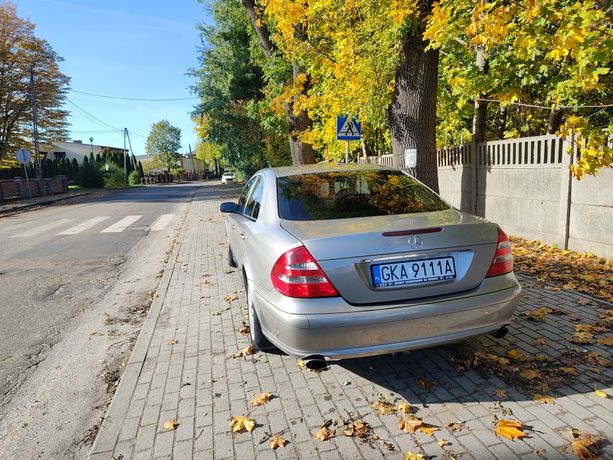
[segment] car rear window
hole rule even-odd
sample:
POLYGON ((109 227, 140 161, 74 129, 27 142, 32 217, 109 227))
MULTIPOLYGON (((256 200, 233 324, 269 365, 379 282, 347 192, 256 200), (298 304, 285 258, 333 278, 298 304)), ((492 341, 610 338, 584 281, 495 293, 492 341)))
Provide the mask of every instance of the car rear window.
POLYGON ((387 170, 363 170, 359 171, 326 172, 282 177, 277 179, 279 214, 281 218, 289 220, 323 220, 388 215, 405 214, 445 210, 450 208, 440 197, 413 178, 399 171, 387 170))

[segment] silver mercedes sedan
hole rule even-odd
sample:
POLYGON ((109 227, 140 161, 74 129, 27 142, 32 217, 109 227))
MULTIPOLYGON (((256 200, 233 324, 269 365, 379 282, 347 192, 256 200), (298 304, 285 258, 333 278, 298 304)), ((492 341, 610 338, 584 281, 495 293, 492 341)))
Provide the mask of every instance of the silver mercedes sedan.
POLYGON ((241 271, 246 288, 251 340, 255 348, 265 350, 275 346, 290 355, 302 358, 308 368, 321 368, 330 360, 375 355, 434 346, 489 333, 502 337, 518 303, 521 289, 513 273, 513 260, 509 239, 497 225, 454 208, 419 181, 397 169, 372 165, 318 165, 263 169, 250 178, 236 203, 222 202, 220 210, 227 215, 225 222, 229 248, 228 263, 241 271))

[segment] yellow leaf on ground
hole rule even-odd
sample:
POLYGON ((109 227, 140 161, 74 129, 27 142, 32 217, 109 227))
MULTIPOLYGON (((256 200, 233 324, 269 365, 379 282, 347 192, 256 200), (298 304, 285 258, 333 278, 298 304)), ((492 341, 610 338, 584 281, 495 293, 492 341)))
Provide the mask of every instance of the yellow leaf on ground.
POLYGON ((613 346, 613 336, 608 336, 610 337, 603 338, 598 340, 598 343, 602 345, 609 346, 613 346))
POLYGON ((494 395, 498 398, 507 398, 508 396, 507 392, 505 389, 501 389, 497 388, 494 391, 494 395))
POLYGON ((439 428, 432 426, 419 426, 417 429, 417 430, 422 432, 427 435, 427 436, 432 437, 434 432, 439 430, 439 428))
POLYGON ((574 368, 570 367, 562 367, 557 369, 558 371, 559 372, 565 375, 571 375, 575 376, 578 375, 578 371, 574 368))
POLYGON ((547 315, 553 311, 551 308, 547 307, 542 307, 533 311, 526 311, 522 312, 522 315, 526 316, 531 319, 535 321, 544 321, 547 315))
POLYGON ((422 454, 418 454, 408 451, 410 452, 405 453, 403 457, 403 460, 423 460, 425 459, 423 455, 422 454))
POLYGON ((528 369, 521 372, 520 371, 520 376, 528 380, 532 380, 536 378, 541 376, 540 372, 537 370, 532 369, 528 369))
POLYGON ((428 389, 432 387, 435 383, 436 382, 432 380, 428 380, 422 377, 418 377, 416 380, 416 383, 420 386, 426 389, 428 389))
POLYGON ((547 342, 545 338, 541 337, 534 339, 535 346, 536 345, 540 347, 545 347, 547 346, 547 342))
POLYGON ((167 430, 174 430, 179 426, 179 422, 178 421, 174 419, 169 419, 171 420, 167 420, 164 424, 164 428, 167 430))
POLYGON ((498 423, 497 427, 495 431, 498 435, 502 436, 510 440, 513 440, 517 438, 522 438, 527 435, 522 431, 522 424, 516 421, 500 419, 498 423))
POLYGON ((446 439, 440 439, 438 442, 439 446, 442 447, 443 447, 450 444, 446 439))
POLYGON ((286 440, 278 435, 277 435, 270 437, 271 449, 275 450, 279 447, 283 447, 289 442, 286 440))
POLYGON ((245 336, 250 334, 250 327, 248 324, 244 323, 243 323, 240 328, 239 331, 240 334, 245 335, 245 336))
POLYGON ((605 392, 602 390, 595 390, 595 394, 599 397, 607 399, 609 398, 609 395, 605 392))
POLYGON ((576 332, 569 340, 570 342, 578 344, 592 344, 594 340, 593 334, 592 334, 588 332, 576 332))
POLYGON ((397 426, 398 428, 406 433, 414 433, 416 429, 424 424, 422 420, 418 418, 411 415, 406 415, 398 421, 397 426))
POLYGON ((396 413, 397 408, 393 403, 380 399, 371 403, 371 407, 380 413, 384 415, 392 415, 396 413))
POLYGON ((555 398, 537 393, 533 395, 533 400, 540 403, 545 404, 555 404, 555 398))
POLYGON ((224 297, 224 301, 230 302, 234 301, 238 299, 238 296, 235 294, 229 294, 224 297))
POLYGON ((245 431, 252 432, 255 426, 255 420, 246 416, 233 416, 230 421, 230 425, 233 432, 240 432, 245 431))
POLYGON ((411 409, 411 405, 408 403, 405 402, 403 403, 398 404, 397 409, 403 413, 403 414, 407 414, 409 413, 411 409))
POLYGON ((592 352, 588 354, 587 354, 585 358, 589 362, 595 365, 600 366, 608 366, 609 362, 609 360, 601 354, 597 352, 592 352))
POLYGON ((167 342, 170 345, 174 345, 178 343, 179 342, 175 339, 172 339, 167 342))
POLYGON ((572 443, 572 451, 581 459, 587 459, 598 458, 600 453, 602 438, 598 436, 586 433, 582 433, 577 430, 573 430, 573 435, 576 439, 572 443))
POLYGON ((264 392, 256 396, 250 401, 251 405, 256 406, 260 406, 269 402, 273 394, 264 392))
POLYGON ((305 365, 304 361, 300 360, 298 361, 297 362, 297 366, 304 369, 305 365))
POLYGON ((460 421, 456 422, 450 422, 445 424, 444 426, 451 432, 461 431, 464 427, 464 422, 458 422, 460 421))
POLYGON ((254 353, 254 348, 251 344, 243 349, 236 352, 231 355, 233 358, 242 357, 250 355, 254 353))
POLYGON ((512 359, 518 361, 524 361, 528 358, 518 350, 514 348, 515 349, 508 350, 506 354, 508 356, 512 359))
POLYGON ((326 427, 323 427, 316 433, 315 438, 321 441, 325 441, 335 437, 335 430, 330 430, 326 427))

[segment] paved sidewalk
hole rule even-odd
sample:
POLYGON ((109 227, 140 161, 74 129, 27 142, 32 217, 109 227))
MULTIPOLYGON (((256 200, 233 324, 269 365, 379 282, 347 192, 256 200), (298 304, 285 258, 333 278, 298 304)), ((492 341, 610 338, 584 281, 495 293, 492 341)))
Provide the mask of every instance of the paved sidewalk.
MULTIPOLYGON (((613 440, 613 400, 598 397, 593 390, 601 389, 613 396, 610 348, 597 341, 612 334, 596 332, 590 345, 569 343, 577 324, 594 325, 613 306, 564 290, 558 291, 523 277, 524 292, 519 313, 506 338, 499 340, 484 336, 458 345, 337 363, 319 374, 300 368, 292 357, 263 353, 234 359, 231 354, 248 346, 248 338, 240 334, 245 299, 240 273, 227 267, 223 219, 218 210, 220 200, 205 200, 197 194, 172 253, 156 297, 91 453, 92 459, 163 458, 235 459, 264 458, 400 458, 408 451, 439 459, 576 458, 571 450, 572 428, 613 440), (379 399, 395 403, 410 402, 415 416, 438 429, 431 437, 422 432, 407 434, 397 428, 398 416, 378 414, 369 404, 379 399), (379 439, 368 442, 343 435, 342 424, 352 418, 362 417, 379 439), (521 421, 527 438, 510 441, 494 434, 497 418, 521 421), (230 433, 229 422, 232 416, 249 414, 257 424, 252 433, 230 433), (326 420, 331 420, 337 436, 325 442, 313 437, 326 420), (265 405, 253 408, 248 401, 261 392, 271 392, 275 397, 265 405), (280 432, 290 444, 273 451, 266 436, 280 432), (533 400, 534 392, 556 397, 552 405, 533 400), (175 418, 179 424, 176 430, 166 430, 164 423, 175 418), (417 383, 422 382, 435 382, 428 390, 417 383), (234 293, 239 299, 229 302, 223 298, 234 293), (452 428, 444 427, 451 422, 464 422, 452 428), (539 317, 543 306, 552 310, 539 317), (521 312, 535 312, 532 319, 521 312)), ((602 458, 613 457, 612 445, 606 444, 602 458)))

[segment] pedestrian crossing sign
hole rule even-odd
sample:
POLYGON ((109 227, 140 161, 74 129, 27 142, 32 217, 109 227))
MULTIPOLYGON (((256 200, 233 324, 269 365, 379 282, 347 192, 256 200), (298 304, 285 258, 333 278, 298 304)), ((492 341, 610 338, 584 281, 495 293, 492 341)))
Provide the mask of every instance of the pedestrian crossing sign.
POLYGON ((351 118, 347 116, 337 116, 336 133, 336 140, 343 140, 347 141, 352 140, 361 140, 361 125, 355 117, 351 118))

